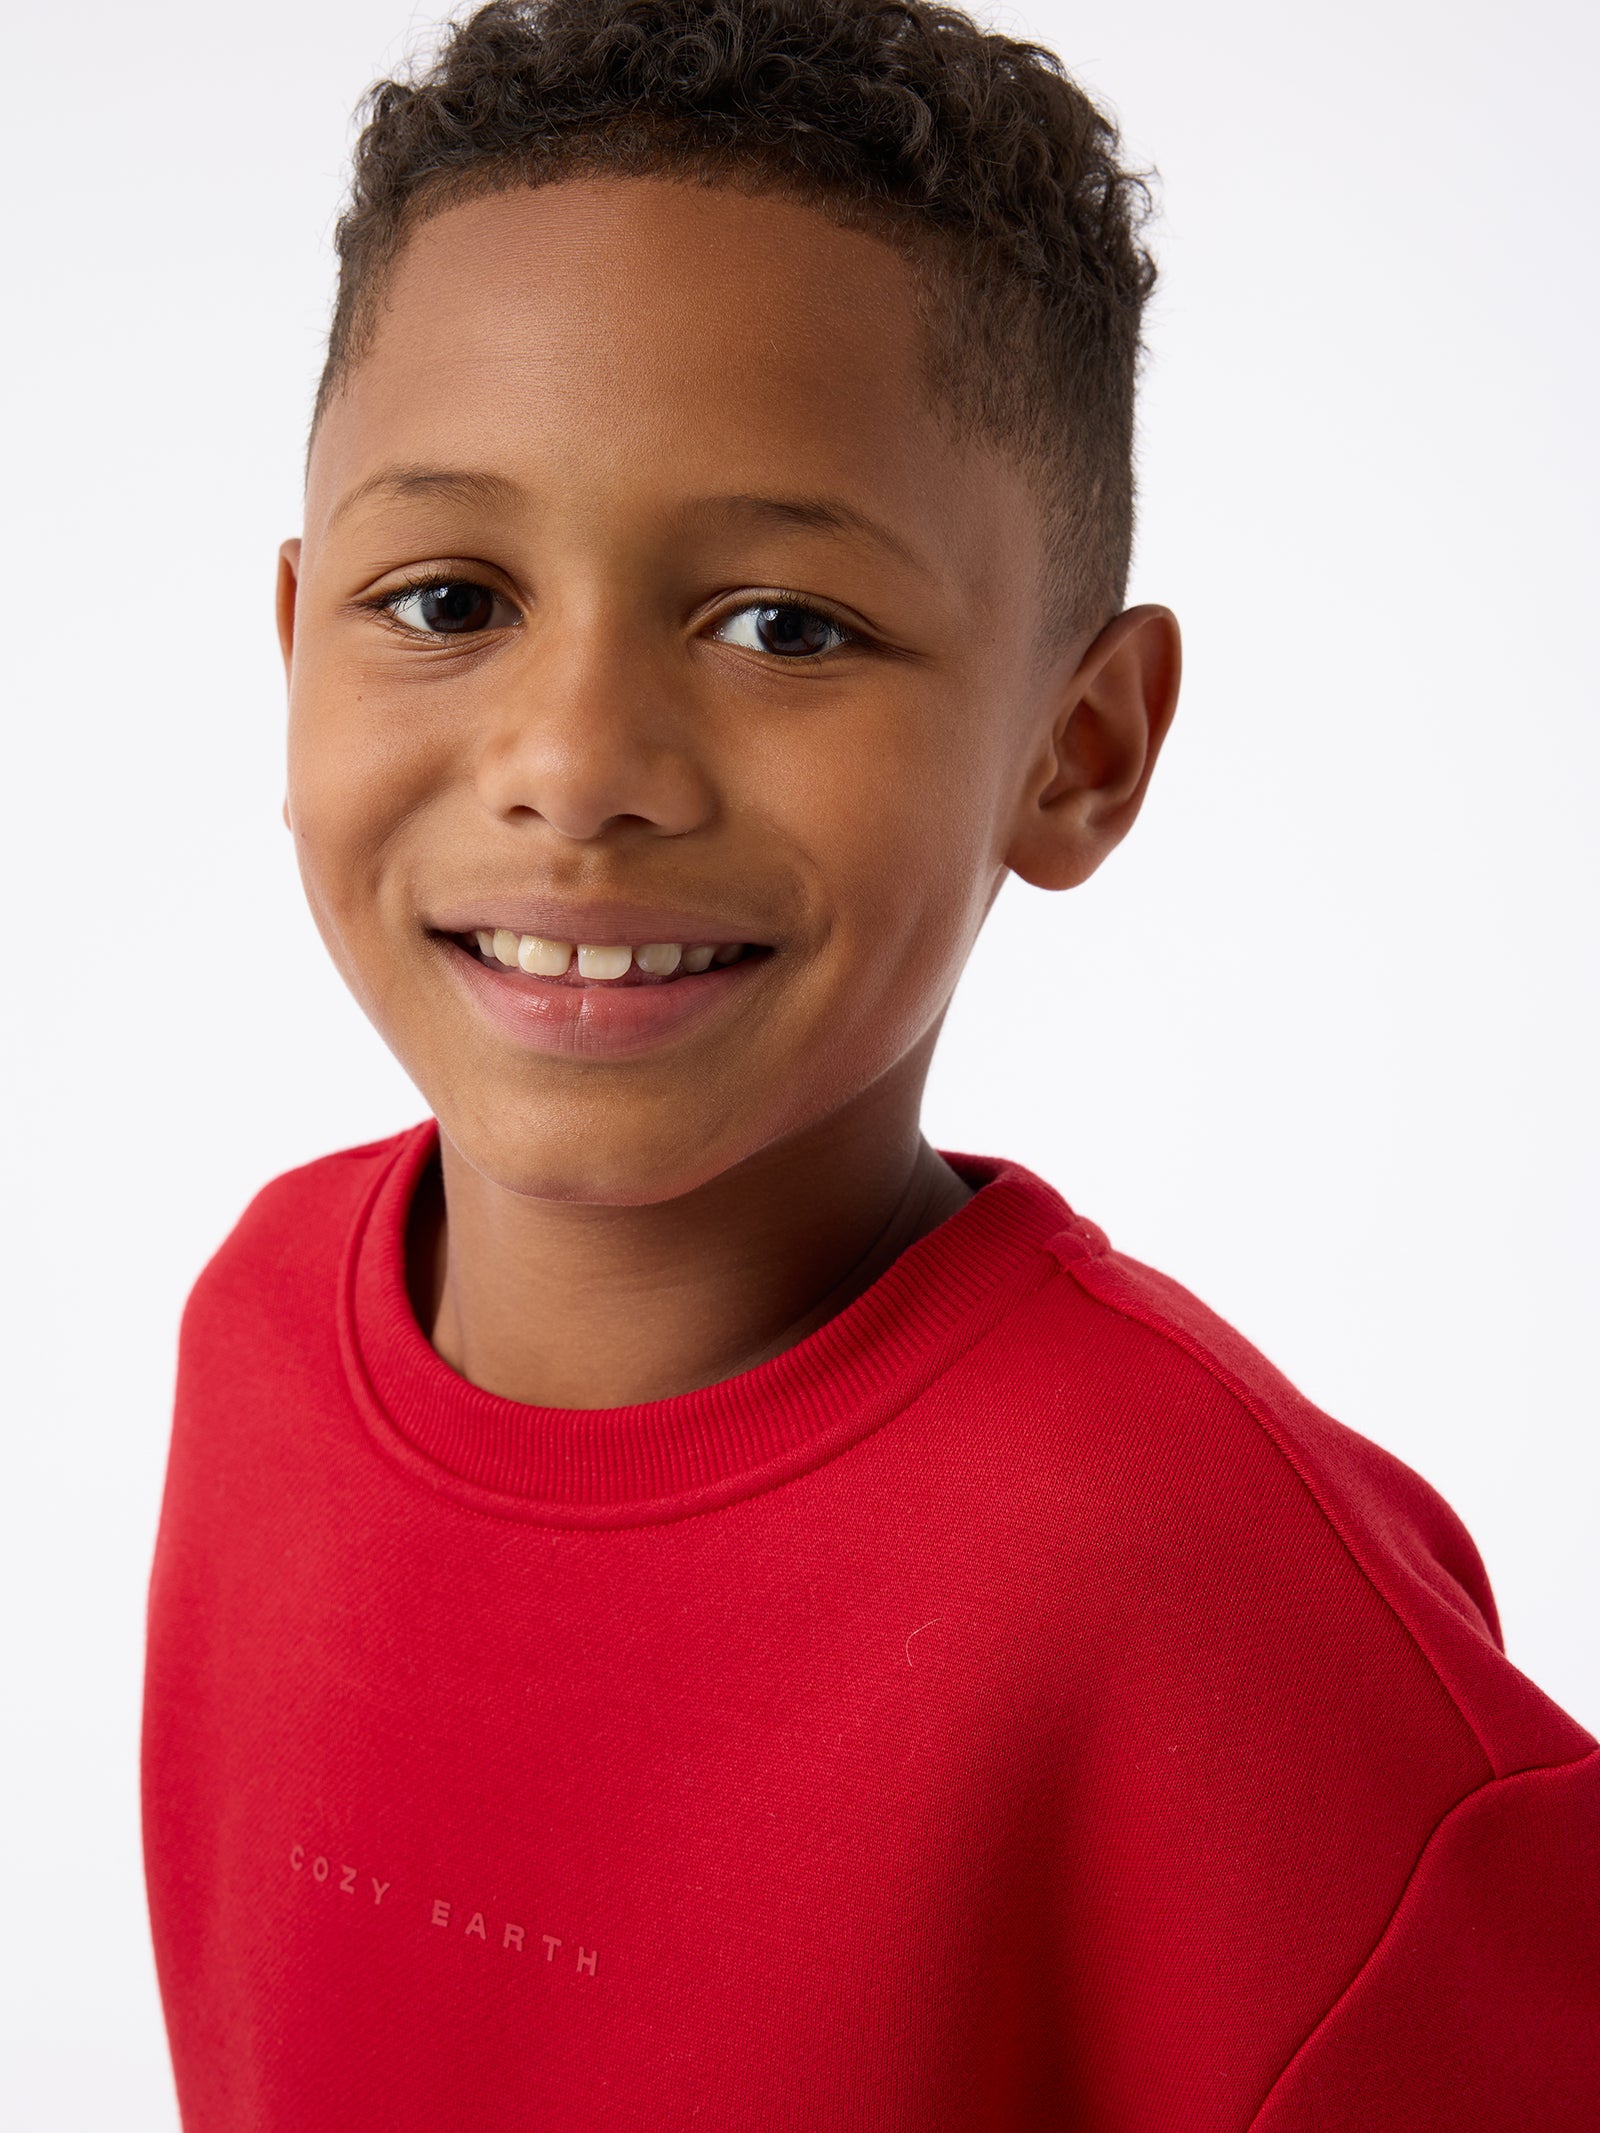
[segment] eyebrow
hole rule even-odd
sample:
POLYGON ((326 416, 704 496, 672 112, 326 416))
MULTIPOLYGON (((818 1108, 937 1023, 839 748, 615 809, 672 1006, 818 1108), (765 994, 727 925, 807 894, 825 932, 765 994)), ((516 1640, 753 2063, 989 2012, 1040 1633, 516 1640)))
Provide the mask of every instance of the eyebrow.
MULTIPOLYGON (((935 575, 929 562, 889 527, 842 499, 821 497, 774 497, 751 492, 696 499, 688 508, 688 515, 701 520, 742 519, 830 532, 852 533, 869 539, 924 576, 935 575)), ((505 508, 522 500, 523 491, 507 477, 479 470, 406 466, 384 469, 357 484, 340 499, 329 519, 329 530, 362 503, 377 498, 400 501, 437 498, 448 502, 505 508)))
POLYGON ((923 575, 934 575, 930 563, 890 528, 842 499, 815 497, 772 497, 756 494, 736 494, 697 500, 691 508, 693 516, 708 518, 744 518, 825 531, 855 533, 873 541, 923 575))
POLYGON ((516 484, 503 476, 474 470, 409 466, 384 469, 359 483, 342 497, 327 521, 330 529, 361 504, 375 498, 399 501, 434 498, 452 502, 503 507, 517 501, 521 493, 516 484))

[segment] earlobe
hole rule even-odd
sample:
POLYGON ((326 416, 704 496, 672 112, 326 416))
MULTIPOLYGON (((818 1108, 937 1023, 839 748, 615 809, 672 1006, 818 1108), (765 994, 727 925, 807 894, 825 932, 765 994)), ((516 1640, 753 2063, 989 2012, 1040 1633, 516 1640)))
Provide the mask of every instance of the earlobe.
POLYGON ((277 630, 286 673, 292 661, 295 612, 302 541, 297 537, 285 541, 281 546, 278 555, 276 598, 277 630))
POLYGON ((1176 708, 1181 666, 1181 642, 1176 618, 1163 606, 1140 606, 1113 618, 1089 647, 1050 707, 1050 729, 1025 792, 1006 866, 1036 887, 1062 889, 1079 885, 1091 875, 1127 833, 1139 811, 1153 768, 1176 708))

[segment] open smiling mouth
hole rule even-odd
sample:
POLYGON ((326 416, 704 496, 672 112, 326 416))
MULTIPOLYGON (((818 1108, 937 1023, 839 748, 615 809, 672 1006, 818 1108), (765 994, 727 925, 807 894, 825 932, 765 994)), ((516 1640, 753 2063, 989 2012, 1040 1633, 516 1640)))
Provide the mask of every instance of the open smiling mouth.
POLYGON ((770 956, 773 949, 763 944, 730 942, 702 943, 581 944, 498 930, 448 935, 456 945, 490 970, 519 973, 567 988, 661 986, 770 956))

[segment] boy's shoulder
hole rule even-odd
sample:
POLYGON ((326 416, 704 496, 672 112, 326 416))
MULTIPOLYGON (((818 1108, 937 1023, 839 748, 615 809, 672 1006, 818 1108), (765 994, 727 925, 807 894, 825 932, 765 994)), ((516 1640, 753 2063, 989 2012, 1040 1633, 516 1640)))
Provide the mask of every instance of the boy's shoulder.
POLYGON ((1260 1567, 1260 1601, 1276 1589, 1287 1606, 1296 1587, 1345 1585, 1340 1561, 1422 1656, 1471 1730, 1496 1775, 1573 1758, 1594 1746, 1588 1734, 1507 1661, 1495 1602, 1482 1559, 1463 1521, 1432 1485, 1396 1455, 1320 1409, 1238 1331, 1179 1282, 1112 1247, 1102 1232, 1080 1218, 1049 1242, 1066 1282, 1048 1309, 1054 1371, 1070 1384, 1088 1347, 1098 1416, 1110 1424, 1123 1474, 1137 1473, 1147 1503, 1171 1501, 1183 1507, 1170 1526, 1159 1510, 1150 1521, 1153 1577, 1169 1566, 1175 1588, 1187 1573, 1226 1585, 1240 1564, 1260 1567), (1170 1542, 1185 1560, 1156 1556, 1170 1542))
POLYGON ((433 1129, 430 1121, 382 1138, 329 1153, 280 1173, 256 1192, 194 1283, 185 1309, 184 1336, 191 1336, 199 1322, 244 1311, 253 1316, 299 1300, 309 1282, 314 1288, 335 1277, 352 1226, 362 1206, 402 1152, 433 1129))

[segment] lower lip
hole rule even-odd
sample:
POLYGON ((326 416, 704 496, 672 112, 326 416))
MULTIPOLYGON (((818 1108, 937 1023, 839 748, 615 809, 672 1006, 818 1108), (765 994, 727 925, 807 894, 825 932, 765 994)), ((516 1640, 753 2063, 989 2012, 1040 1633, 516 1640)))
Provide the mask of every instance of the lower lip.
POLYGON ((554 981, 489 965, 452 940, 442 942, 452 973, 487 1019, 498 1031, 525 1049, 580 1058, 615 1059, 640 1054, 697 1026, 742 995, 771 954, 752 956, 707 971, 644 984, 554 981))

